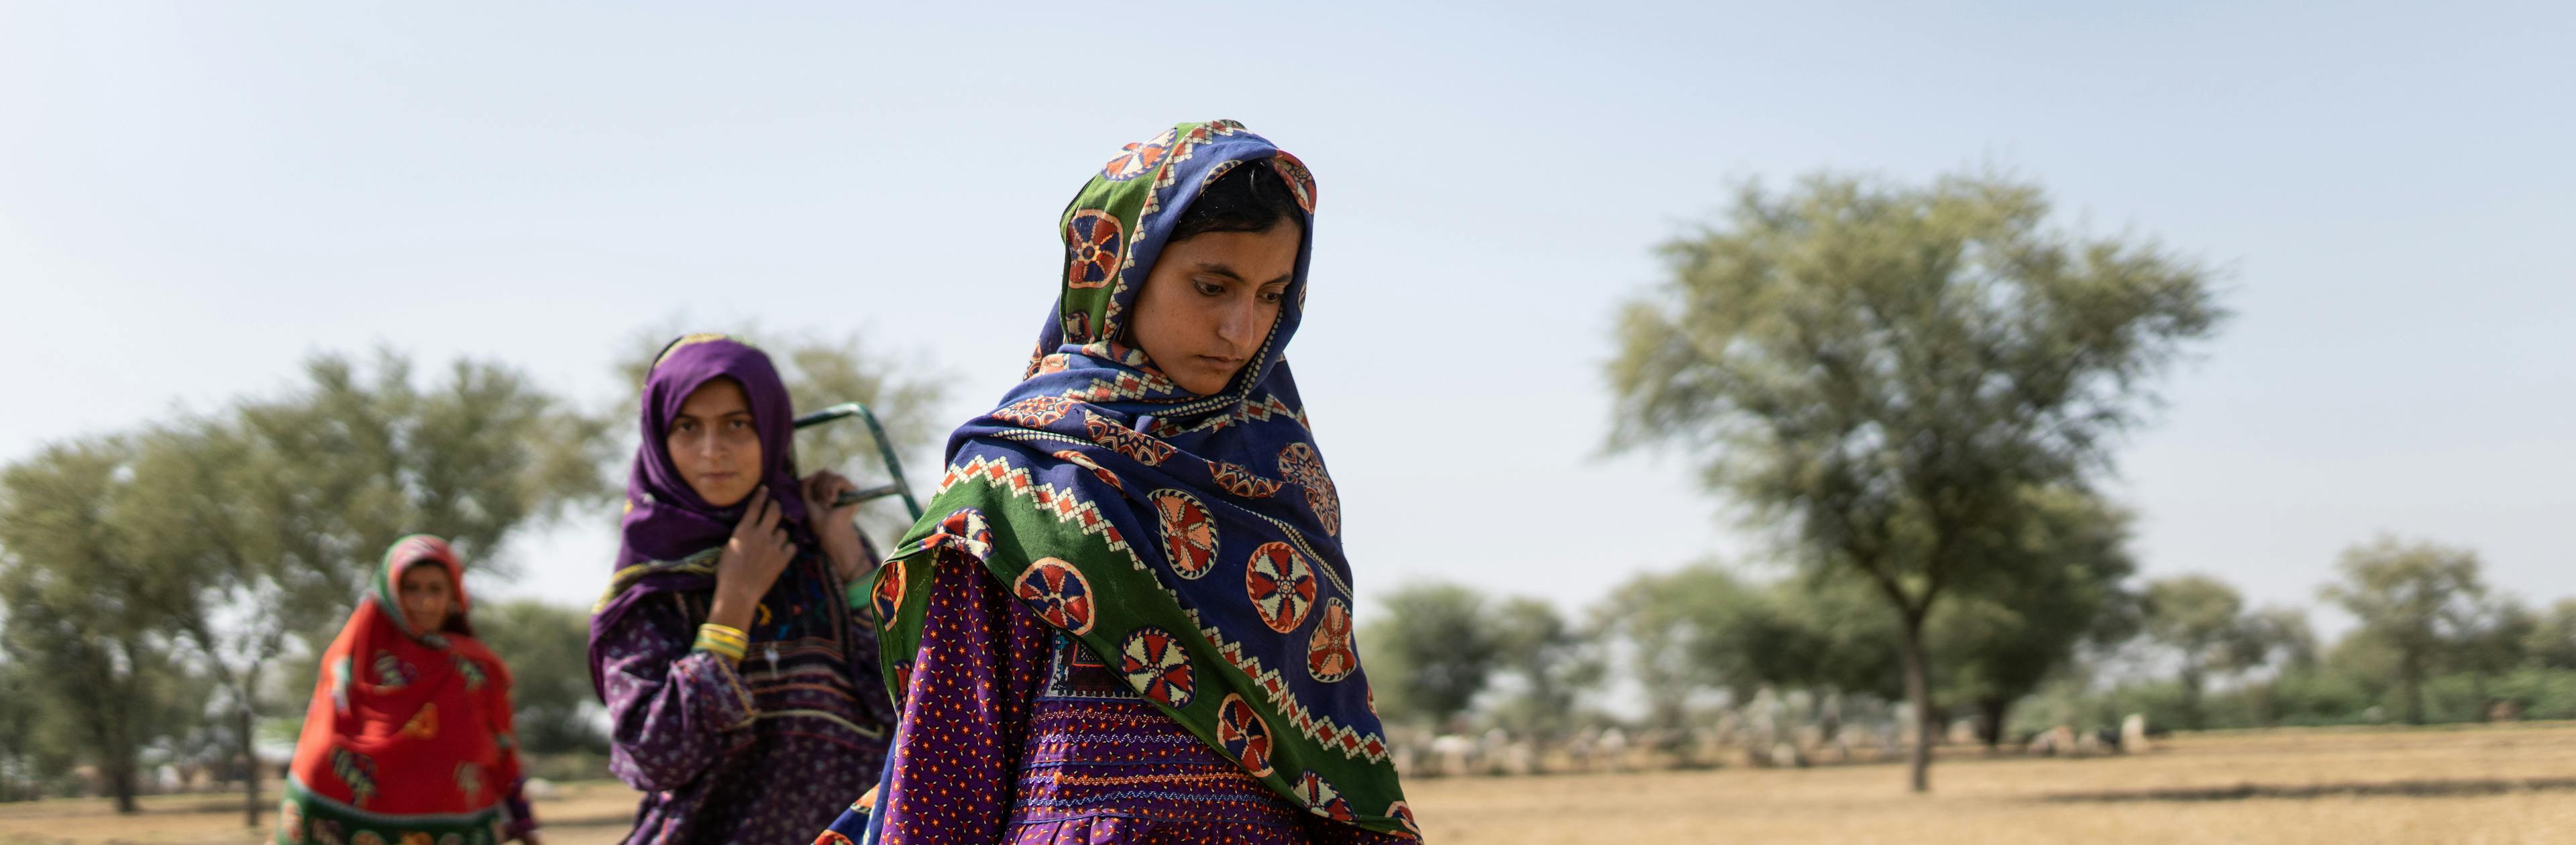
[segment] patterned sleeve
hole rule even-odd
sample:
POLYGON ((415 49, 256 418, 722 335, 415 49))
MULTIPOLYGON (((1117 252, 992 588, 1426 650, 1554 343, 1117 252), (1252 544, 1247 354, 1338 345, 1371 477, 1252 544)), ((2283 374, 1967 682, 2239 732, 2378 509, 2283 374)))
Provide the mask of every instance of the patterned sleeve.
POLYGON ((754 738, 749 728, 756 710, 731 661, 723 656, 693 649, 695 627, 691 619, 674 601, 645 601, 626 612, 597 645, 605 651, 605 691, 611 721, 611 772, 638 790, 665 791, 683 787, 724 757, 748 747, 754 738))
POLYGON ((892 756, 893 780, 877 806, 885 815, 882 840, 888 843, 993 843, 1002 839, 1013 801, 1018 763, 1033 705, 1043 681, 1048 637, 1044 624, 1008 597, 975 561, 953 561, 943 558, 934 568, 921 644, 907 670, 898 663, 897 675, 908 679, 892 756))

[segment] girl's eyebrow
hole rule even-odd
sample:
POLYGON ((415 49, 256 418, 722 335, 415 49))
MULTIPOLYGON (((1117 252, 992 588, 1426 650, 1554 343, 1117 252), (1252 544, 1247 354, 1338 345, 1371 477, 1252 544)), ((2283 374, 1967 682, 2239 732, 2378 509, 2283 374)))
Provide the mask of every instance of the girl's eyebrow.
MULTIPOLYGON (((1228 265, 1211 261, 1201 261, 1196 266, 1196 270, 1222 276, 1232 281, 1244 281, 1243 277, 1228 265)), ((1262 283, 1263 286, 1287 283, 1293 281, 1294 272, 1292 272, 1262 283)))

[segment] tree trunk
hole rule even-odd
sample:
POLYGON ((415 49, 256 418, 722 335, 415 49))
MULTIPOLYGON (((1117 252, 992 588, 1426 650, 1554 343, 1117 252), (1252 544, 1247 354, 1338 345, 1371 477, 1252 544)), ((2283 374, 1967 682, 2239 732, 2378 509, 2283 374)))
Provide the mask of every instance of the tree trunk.
POLYGON ((2009 699, 1998 696, 1992 696, 1979 701, 1981 737, 1990 754, 1999 751, 2005 732, 2006 717, 2012 703, 2009 699))
POLYGON ((1919 793, 1929 792, 1928 774, 1936 725, 1932 713, 1927 655, 1920 637, 1924 614, 1907 611, 1900 613, 1900 652, 1907 697, 1918 724, 1916 741, 1910 752, 1910 786, 1912 791, 1919 793))
POLYGON ((139 806, 136 800, 136 769, 135 750, 131 742, 119 742, 106 752, 110 758, 102 768, 102 772, 109 780, 108 786, 119 814, 139 814, 139 806))
MULTIPOLYGON (((135 748, 130 725, 124 723, 132 715, 118 708, 121 703, 107 697, 80 702, 88 711, 82 715, 98 758, 98 772, 119 813, 130 814, 140 812, 135 800, 134 771, 136 767, 135 748)), ((98 689, 111 688, 103 681, 98 689)))
POLYGON ((253 733, 254 715, 250 699, 236 691, 238 697, 237 724, 239 735, 239 750, 244 763, 245 811, 246 826, 254 831, 261 827, 263 805, 261 795, 262 766, 256 755, 253 733))
POLYGON ((2184 727, 2196 730, 2206 727, 2202 706, 2204 683, 2203 674, 2199 665, 2187 657, 2179 679, 2183 695, 2182 707, 2184 727))
POLYGON ((2408 724, 2419 725, 2424 724, 2425 720, 2422 690, 2422 670, 2419 658, 2410 653, 2401 662, 2400 681, 2406 709, 2406 720, 2408 724))

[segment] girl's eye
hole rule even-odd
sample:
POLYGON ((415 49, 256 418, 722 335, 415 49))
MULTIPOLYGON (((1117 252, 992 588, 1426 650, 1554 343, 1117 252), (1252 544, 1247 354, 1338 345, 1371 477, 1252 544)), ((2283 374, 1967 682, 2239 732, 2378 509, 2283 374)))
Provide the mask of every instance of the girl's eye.
POLYGON ((1201 294, 1211 296, 1220 296, 1226 291, 1222 285, 1205 281, 1196 281, 1195 285, 1201 294))
POLYGON ((729 421, 729 425, 732 429, 739 430, 750 428, 748 420, 736 419, 729 421))
POLYGON ((1265 292, 1261 294, 1260 301, 1265 304, 1275 304, 1281 301, 1284 292, 1265 292))

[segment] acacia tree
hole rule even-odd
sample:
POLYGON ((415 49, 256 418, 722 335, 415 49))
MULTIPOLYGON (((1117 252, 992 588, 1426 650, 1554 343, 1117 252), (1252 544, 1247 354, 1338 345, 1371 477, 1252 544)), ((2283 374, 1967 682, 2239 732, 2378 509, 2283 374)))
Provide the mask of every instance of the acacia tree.
POLYGON ((1517 679, 1521 687, 1517 698, 1503 704, 1505 719, 1515 729, 1544 743, 1552 741, 1568 727, 1574 715, 1578 692, 1597 685, 1605 673, 1602 664, 1588 655, 1592 643, 1549 602, 1530 598, 1512 598, 1502 602, 1493 624, 1498 669, 1517 679))
POLYGON ((1726 688, 1740 699, 1760 682, 1777 682, 1822 650, 1807 627, 1784 617, 1761 585, 1747 583, 1713 563, 1702 562, 1670 573, 1641 573, 1615 589, 1594 608, 1594 628, 1602 638, 1625 642, 1629 670, 1646 692, 1649 723, 1662 729, 1683 727, 1691 700, 1699 694, 1726 688))
POLYGON ((2523 649, 2530 659, 2541 667, 2557 669, 2576 669, 2576 598, 2559 599, 2545 615, 2536 620, 2530 633, 2526 636, 2523 649))
POLYGON ((2320 648, 2303 608, 2271 606, 2252 610, 2242 618, 2238 646, 2229 669, 2243 671, 2268 666, 2276 667, 2276 674, 2255 684, 2250 690, 2258 721, 2265 726, 2276 724, 2280 716, 2280 693, 2283 677, 2313 671, 2320 657, 2320 648))
POLYGON ((139 750, 156 740, 177 733, 192 724, 190 679, 169 659, 168 638, 156 632, 148 598, 140 593, 162 577, 136 558, 119 522, 119 493, 133 451, 130 441, 106 436, 52 446, 0 473, 0 600, 8 621, 0 636, 25 695, 13 703, 28 708, 27 719, 59 730, 56 740, 76 747, 98 770, 119 812, 135 813, 139 750))
POLYGON ((1490 680, 1503 649, 1483 596, 1471 588, 1451 583, 1416 583, 1379 593, 1376 600, 1384 612, 1368 625, 1360 639, 1362 663, 1369 671, 1374 691, 1383 694, 1378 708, 1396 719, 1410 719, 1439 730, 1465 711, 1490 680))
MULTIPOLYGON (((1664 245, 1672 277, 1624 309, 1607 377, 1617 399, 1613 447, 1665 444, 1699 458, 1707 485, 1730 495, 1749 519, 1772 527, 1801 564, 1820 577, 1860 579, 1873 587, 1896 617, 1906 693, 1917 714, 1931 713, 1932 672, 1922 632, 1932 612, 1951 591, 2009 582, 2025 559, 1990 554, 2021 521, 2025 489, 2081 483, 2104 460, 2104 440, 2136 420, 2148 378, 2163 369, 2184 343, 2208 336, 2222 319, 2205 269, 2145 242, 2069 235, 2045 227, 2049 207, 2038 187, 1991 175, 1948 176, 1920 188, 1821 174, 1778 196, 1746 184, 1722 221, 1664 245)), ((1909 776, 1914 790, 1928 789, 1931 731, 1919 731, 1909 776)))
POLYGON ((2178 679, 2183 695, 2182 705, 2184 728, 2206 727, 2202 702, 2209 674, 2249 664, 2247 652, 2261 648, 2244 613, 2243 599, 2231 585, 2204 575, 2181 575, 2157 580, 2147 584, 2144 596, 2144 632, 2151 641, 2172 651, 2178 659, 2178 679))
POLYGON ((1991 570, 2012 574, 1963 592, 1934 613, 1926 627, 1927 650, 1949 671, 1938 686, 1941 699, 1974 708, 1982 741, 1991 749, 2001 744, 2011 707, 2072 661, 2080 645, 2116 643, 2131 636, 2133 598, 2120 586, 2137 568, 2126 550, 2131 515, 2085 491, 2060 487, 2026 491, 2025 524, 1985 557, 1991 570))
POLYGON ((608 737, 590 721, 590 712, 597 706, 587 667, 588 615, 582 608, 558 606, 529 598, 497 602, 478 602, 474 612, 477 637, 496 654, 506 656, 512 673, 512 696, 520 748, 536 754, 559 754, 571 752, 608 753, 608 737))
POLYGON ((2480 564, 2474 551, 2426 542, 2407 542, 2383 536, 2371 543, 2346 549, 2338 566, 2344 580, 2323 586, 2321 596, 2350 612, 2361 624, 2355 638, 2367 638, 2386 648, 2394 656, 2392 673, 2405 707, 2405 719, 2412 725, 2426 721, 2422 687, 2426 678, 2454 657, 2460 645, 2477 633, 2484 613, 2485 586, 2479 574, 2480 564))

